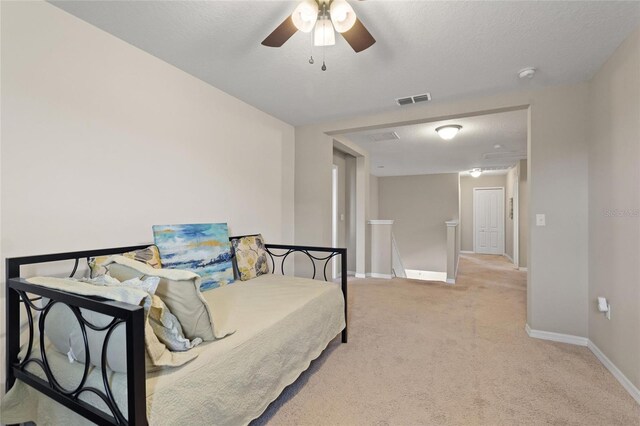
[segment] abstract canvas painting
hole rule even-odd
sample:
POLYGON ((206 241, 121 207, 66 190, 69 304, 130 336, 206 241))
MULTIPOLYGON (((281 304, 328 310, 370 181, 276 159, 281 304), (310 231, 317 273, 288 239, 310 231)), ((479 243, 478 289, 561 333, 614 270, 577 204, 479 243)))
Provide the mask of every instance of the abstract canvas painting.
POLYGON ((167 268, 188 270, 200 275, 202 279, 200 289, 205 291, 232 283, 234 279, 232 265, 231 248, 228 235, 228 228, 226 222, 216 224, 153 225, 155 243, 159 250, 163 267, 167 268))

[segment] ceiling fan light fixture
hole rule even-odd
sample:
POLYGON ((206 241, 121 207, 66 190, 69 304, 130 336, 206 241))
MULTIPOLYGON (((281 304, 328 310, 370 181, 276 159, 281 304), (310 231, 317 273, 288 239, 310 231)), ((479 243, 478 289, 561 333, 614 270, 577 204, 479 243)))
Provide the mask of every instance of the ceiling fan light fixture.
POLYGON ((330 6, 330 14, 331 20, 336 31, 343 33, 351 29, 356 21, 356 15, 351 5, 344 0, 333 0, 330 6))
POLYGON ((475 168, 470 171, 470 175, 475 178, 477 178, 482 174, 482 170, 479 168, 475 168))
POLYGON ((303 32, 308 33, 312 31, 318 18, 319 9, 317 3, 313 0, 303 0, 294 10, 291 16, 292 21, 297 29, 303 32))
POLYGON ((435 129, 435 130, 442 139, 446 140, 450 140, 454 138, 462 128, 462 126, 458 125, 444 125, 446 126, 441 126, 435 129))
POLYGON ((317 22, 315 26, 314 39, 314 46, 330 46, 335 45, 335 34, 334 29, 330 20, 326 18, 320 18, 317 22))

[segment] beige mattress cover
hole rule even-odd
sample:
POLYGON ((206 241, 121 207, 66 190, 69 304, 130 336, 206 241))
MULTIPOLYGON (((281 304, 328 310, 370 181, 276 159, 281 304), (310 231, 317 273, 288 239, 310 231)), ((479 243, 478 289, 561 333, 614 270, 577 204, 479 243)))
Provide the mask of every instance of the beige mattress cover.
MULTIPOLYGON (((343 295, 337 284, 287 276, 268 274, 246 282, 238 282, 203 294, 213 309, 216 321, 230 321, 238 331, 223 339, 203 344, 195 348, 199 355, 195 360, 179 368, 165 370, 147 374, 147 415, 151 425, 189 424, 194 425, 242 425, 261 415, 270 403, 277 398, 284 388, 294 382, 297 378, 345 326, 343 295)), ((18 380, 2 402, 1 423, 33 421, 39 425, 54 424, 89 424, 86 420, 18 380)), ((64 385, 71 387, 81 375, 82 364, 70 364, 65 356, 49 350, 47 354, 57 379, 64 385)), ((123 374, 111 373, 111 385, 119 406, 126 413, 126 378, 123 374)), ((102 389, 99 370, 93 368, 87 384, 102 389)), ((105 407, 98 398, 87 392, 82 398, 100 407, 105 407)), ((29 370, 40 375, 39 366, 29 370)))

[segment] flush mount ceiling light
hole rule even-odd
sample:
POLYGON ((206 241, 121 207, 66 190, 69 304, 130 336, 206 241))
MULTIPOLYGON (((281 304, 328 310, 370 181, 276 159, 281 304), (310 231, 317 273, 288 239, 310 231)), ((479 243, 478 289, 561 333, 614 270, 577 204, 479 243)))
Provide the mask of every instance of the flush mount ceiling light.
POLYGON ((470 171, 470 175, 475 178, 479 177, 482 173, 482 170, 479 168, 475 168, 470 171))
POLYGON ((523 69, 518 72, 518 75, 520 79, 532 79, 537 71, 535 67, 528 67, 523 69))
POLYGON ((446 126, 441 126, 435 129, 435 130, 442 139, 446 140, 450 140, 454 138, 462 128, 462 126, 458 125, 444 125, 446 126))

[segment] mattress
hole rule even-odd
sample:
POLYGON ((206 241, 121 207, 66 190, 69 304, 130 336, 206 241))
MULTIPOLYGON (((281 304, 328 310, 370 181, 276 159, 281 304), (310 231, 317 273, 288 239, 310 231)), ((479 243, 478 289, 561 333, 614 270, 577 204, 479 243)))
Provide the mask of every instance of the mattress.
MULTIPOLYGON (((150 425, 190 424, 195 425, 242 425, 260 416, 271 402, 277 398, 284 388, 294 382, 297 378, 345 326, 343 295, 337 284, 287 276, 268 274, 246 282, 239 282, 203 294, 214 310, 214 320, 231 322, 237 332, 223 339, 203 344, 194 349, 199 355, 195 360, 179 368, 158 371, 147 375, 147 414, 150 425)), ((87 420, 18 380, 2 402, 2 423, 33 421, 39 425, 54 424, 90 424, 87 420)), ((70 364, 65 356, 49 350, 47 354, 55 374, 62 384, 70 387, 82 375, 83 364, 70 364)), ((126 414, 126 375, 111 372, 110 383, 119 407, 126 414)), ((93 369, 87 383, 102 389, 99 369, 93 369)), ((98 398, 86 392, 81 398, 99 407, 105 406, 98 398)), ((35 366, 30 371, 40 374, 39 367, 35 366)))

